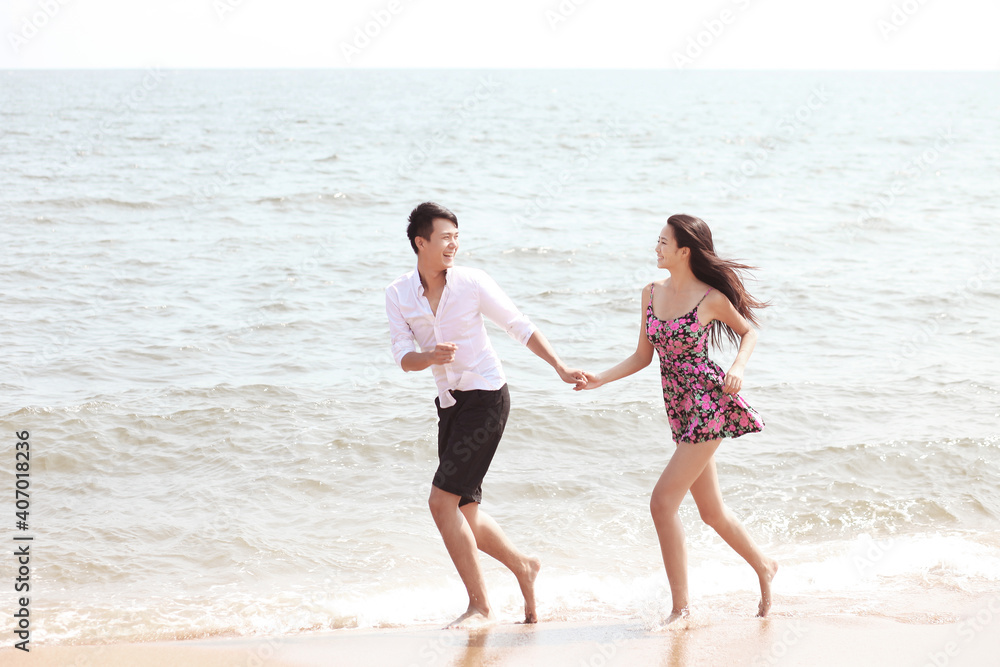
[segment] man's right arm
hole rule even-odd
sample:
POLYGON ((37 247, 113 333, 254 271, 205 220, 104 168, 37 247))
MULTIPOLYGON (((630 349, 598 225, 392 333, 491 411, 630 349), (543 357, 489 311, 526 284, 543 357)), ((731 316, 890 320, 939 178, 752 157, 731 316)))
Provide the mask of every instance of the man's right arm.
POLYGON ((444 364, 453 362, 457 345, 453 343, 445 343, 439 344, 432 350, 421 352, 416 351, 415 336, 402 314, 394 293, 391 288, 386 290, 386 310, 389 323, 392 349, 395 360, 405 372, 423 370, 434 364, 444 364))
POLYGON ((404 371, 416 371, 423 370, 434 364, 446 364, 454 361, 456 347, 458 346, 454 343, 444 343, 436 345, 435 349, 427 352, 419 352, 413 351, 406 354, 402 359, 400 364, 404 371))

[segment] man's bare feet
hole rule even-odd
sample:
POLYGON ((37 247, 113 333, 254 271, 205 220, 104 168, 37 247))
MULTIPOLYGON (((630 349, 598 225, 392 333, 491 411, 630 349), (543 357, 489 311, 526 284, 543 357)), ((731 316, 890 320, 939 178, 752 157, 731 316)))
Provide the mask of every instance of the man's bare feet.
POLYGON ((541 567, 541 561, 537 558, 531 557, 526 559, 526 567, 518 577, 518 582, 525 601, 525 615, 524 624, 533 624, 537 622, 537 617, 534 593, 534 584, 541 567))
POLYGON ((446 626, 445 629, 474 628, 482 627, 494 624, 497 622, 496 616, 490 611, 485 613, 470 604, 468 610, 463 614, 446 626))
POLYGON ((772 601, 771 588, 771 583, 778 570, 779 565, 778 562, 772 559, 765 560, 765 569, 764 573, 759 575, 761 591, 761 600, 759 604, 757 617, 766 617, 770 609, 772 601))
POLYGON ((664 626, 669 625, 678 621, 684 619, 688 618, 690 614, 688 607, 684 607, 680 609, 673 609, 670 615, 664 624, 664 626))

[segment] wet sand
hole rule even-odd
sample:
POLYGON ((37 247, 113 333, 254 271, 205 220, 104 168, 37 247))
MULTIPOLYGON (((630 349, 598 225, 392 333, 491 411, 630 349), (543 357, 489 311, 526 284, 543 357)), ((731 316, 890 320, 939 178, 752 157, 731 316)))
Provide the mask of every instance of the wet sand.
POLYGON ((89 646, 37 646, 28 654, 6 646, 0 652, 0 664, 87 667, 201 666, 268 667, 328 665, 356 667, 408 667, 502 665, 551 667, 557 665, 600 667, 613 665, 681 667, 747 665, 872 666, 901 665, 946 667, 994 665, 1000 652, 1000 615, 987 610, 958 622, 925 624, 901 622, 878 617, 845 616, 748 618, 701 621, 695 618, 667 628, 652 630, 634 622, 544 622, 531 626, 504 624, 473 630, 447 630, 431 627, 384 629, 352 629, 278 637, 236 638, 89 646))

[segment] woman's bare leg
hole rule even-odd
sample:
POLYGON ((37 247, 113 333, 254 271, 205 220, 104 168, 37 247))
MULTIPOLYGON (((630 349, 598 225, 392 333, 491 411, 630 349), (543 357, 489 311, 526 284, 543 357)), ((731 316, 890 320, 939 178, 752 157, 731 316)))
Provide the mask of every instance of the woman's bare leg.
POLYGON ((758 610, 758 616, 763 617, 767 615, 771 605, 771 583, 778 569, 778 562, 765 556, 756 545, 741 523, 724 504, 719 485, 714 455, 690 489, 703 521, 710 526, 742 557, 748 562, 758 575, 761 591, 761 599, 758 610))
POLYGON ((668 623, 687 614, 688 602, 687 561, 683 527, 678 515, 678 510, 685 495, 704 470, 720 443, 722 439, 700 443, 678 443, 675 451, 654 488, 650 502, 650 509, 659 540, 662 555, 671 590, 673 607, 668 623))

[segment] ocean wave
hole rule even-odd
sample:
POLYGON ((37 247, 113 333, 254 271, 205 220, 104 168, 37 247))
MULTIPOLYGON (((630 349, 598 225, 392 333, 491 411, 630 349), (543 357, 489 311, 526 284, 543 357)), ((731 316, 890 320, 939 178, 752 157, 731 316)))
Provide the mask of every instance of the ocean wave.
POLYGON ((35 201, 31 204, 49 206, 62 209, 77 209, 93 207, 106 207, 121 208, 129 210, 150 210, 157 209, 163 206, 160 202, 146 201, 131 201, 107 197, 70 197, 64 198, 35 201))
POLYGON ((257 199, 252 203, 276 205, 281 207, 322 204, 327 204, 341 206, 361 206, 369 204, 369 199, 365 195, 356 193, 348 194, 340 191, 328 192, 301 192, 270 196, 257 199))
POLYGON ((506 248, 500 252, 504 255, 526 256, 539 255, 549 255, 557 257, 572 257, 577 255, 578 251, 574 249, 563 249, 541 246, 529 247, 525 246, 523 247, 506 248))
MULTIPOLYGON (((457 579, 446 569, 444 549, 431 568, 396 567, 389 576, 370 577, 343 562, 311 567, 276 591, 234 572, 212 587, 212 593, 179 594, 144 586, 130 593, 121 589, 109 590, 89 584, 84 599, 51 592, 44 604, 65 609, 60 614, 39 614, 34 637, 41 644, 160 641, 218 636, 294 635, 346 628, 390 628, 445 622, 455 616, 466 593, 457 579)), ((996 534, 990 535, 994 549, 981 537, 962 533, 909 535, 891 540, 876 540, 864 535, 848 541, 768 549, 782 564, 776 579, 772 615, 806 617, 854 615, 875 616, 907 623, 954 623, 979 600, 1000 593, 1000 560, 995 551, 996 534)), ((645 571, 600 571, 582 558, 547 565, 536 587, 540 613, 547 621, 638 621, 649 629, 661 624, 670 609, 670 591, 661 563, 652 560, 645 571)), ((744 562, 703 556, 689 567, 689 580, 696 583, 691 603, 693 623, 706 627, 753 615, 758 597, 754 573, 744 562)), ((518 619, 522 602, 514 579, 490 577, 490 594, 501 619, 518 619)))

